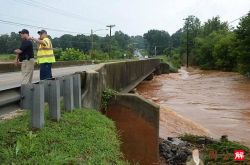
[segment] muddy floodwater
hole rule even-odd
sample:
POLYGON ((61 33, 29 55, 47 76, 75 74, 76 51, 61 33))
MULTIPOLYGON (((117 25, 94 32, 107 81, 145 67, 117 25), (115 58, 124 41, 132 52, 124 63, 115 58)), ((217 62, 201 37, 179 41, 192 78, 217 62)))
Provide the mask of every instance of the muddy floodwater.
POLYGON ((237 73, 216 71, 204 71, 192 68, 189 69, 181 68, 178 73, 174 73, 157 76, 155 76, 153 80, 142 82, 137 88, 137 92, 147 98, 157 103, 161 106, 160 119, 160 137, 165 138, 169 136, 176 136, 185 133, 190 133, 200 135, 207 135, 218 138, 222 135, 228 135, 229 139, 242 142, 250 147, 250 80, 237 73))

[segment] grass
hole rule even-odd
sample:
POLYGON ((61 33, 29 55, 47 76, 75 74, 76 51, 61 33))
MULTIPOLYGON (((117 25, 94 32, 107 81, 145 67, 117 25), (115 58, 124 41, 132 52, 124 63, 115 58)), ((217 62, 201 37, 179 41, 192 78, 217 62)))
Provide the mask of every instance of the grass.
MULTIPOLYGON (((45 126, 42 130, 36 131, 32 131, 28 128, 29 118, 29 114, 27 113, 14 119, 0 122, 0 164, 54 164, 52 165, 61 164, 85 164, 89 165, 116 164, 127 164, 122 159, 123 157, 120 148, 120 142, 114 123, 110 120, 95 110, 76 110, 71 113, 64 113, 60 121, 58 122, 54 122, 46 119, 45 126)), ((48 112, 46 112, 46 116, 48 116, 48 112)))
POLYGON ((199 139, 203 137, 199 136, 198 136, 187 134, 184 135, 180 137, 180 138, 185 141, 189 142, 198 148, 202 149, 201 150, 202 160, 203 160, 205 164, 236 164, 238 163, 234 161, 234 150, 244 150, 245 152, 245 161, 239 163, 246 164, 250 162, 250 149, 247 147, 237 142, 226 140, 218 140, 216 141, 212 139, 215 142, 211 143, 205 144, 205 146, 200 145, 199 143, 199 139))
POLYGON ((0 54, 0 61, 6 62, 7 61, 14 61, 15 57, 15 55, 13 54, 0 54))

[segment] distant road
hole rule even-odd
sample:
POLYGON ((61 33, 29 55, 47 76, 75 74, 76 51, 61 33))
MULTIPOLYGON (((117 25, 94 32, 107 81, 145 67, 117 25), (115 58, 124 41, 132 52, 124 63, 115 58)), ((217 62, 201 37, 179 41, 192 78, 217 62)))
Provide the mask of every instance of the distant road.
MULTIPOLYGON (((0 91, 7 89, 16 87, 20 86, 21 76, 21 72, 12 72, 10 73, 4 73, 0 74, 0 91)), ((71 74, 80 71, 84 71, 93 69, 98 65, 85 65, 81 66, 77 66, 60 68, 53 68, 52 71, 53 77, 58 77, 71 74)), ((39 81, 39 70, 36 70, 34 71, 33 82, 35 82, 39 81)))

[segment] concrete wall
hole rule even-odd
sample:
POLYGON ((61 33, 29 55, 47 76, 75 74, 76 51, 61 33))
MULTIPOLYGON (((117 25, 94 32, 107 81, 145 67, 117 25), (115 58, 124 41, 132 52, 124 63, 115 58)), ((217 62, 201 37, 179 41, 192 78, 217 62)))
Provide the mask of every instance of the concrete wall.
POLYGON ((114 121, 119 132, 122 143, 121 145, 121 149, 124 154, 126 160, 127 160, 132 164, 136 163, 143 164, 159 164, 159 146, 158 142, 159 134, 159 106, 153 103, 148 101, 141 97, 137 95, 131 94, 118 94, 115 98, 107 110, 107 116, 114 121))
POLYGON ((93 71, 86 72, 85 82, 83 81, 86 85, 83 90, 83 96, 82 94, 83 101, 82 105, 88 108, 92 108, 99 109, 101 104, 101 99, 102 91, 106 88, 110 88, 115 90, 121 92, 127 93, 135 87, 142 81, 152 73, 154 72, 156 67, 160 65, 160 59, 150 59, 147 60, 119 62, 100 64, 100 66, 93 71))

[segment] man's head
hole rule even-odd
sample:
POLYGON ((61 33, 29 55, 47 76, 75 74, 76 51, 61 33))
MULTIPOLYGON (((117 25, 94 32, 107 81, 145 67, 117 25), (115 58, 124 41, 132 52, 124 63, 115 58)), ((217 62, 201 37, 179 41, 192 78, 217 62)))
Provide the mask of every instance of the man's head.
POLYGON ((47 31, 43 30, 39 30, 41 31, 38 31, 39 36, 40 34, 40 39, 43 39, 47 37, 47 31))
POLYGON ((26 29, 21 29, 23 30, 19 31, 19 33, 22 39, 27 39, 29 36, 29 31, 26 29))

